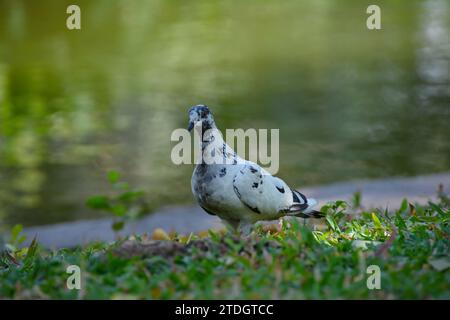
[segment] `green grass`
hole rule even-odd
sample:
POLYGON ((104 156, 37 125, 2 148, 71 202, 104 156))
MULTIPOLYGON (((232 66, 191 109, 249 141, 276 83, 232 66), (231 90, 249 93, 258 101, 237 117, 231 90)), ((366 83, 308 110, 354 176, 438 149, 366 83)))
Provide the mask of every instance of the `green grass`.
POLYGON ((125 298, 168 299, 323 299, 361 299, 423 298, 450 299, 449 214, 449 199, 441 193, 440 201, 423 206, 412 206, 405 200, 401 208, 391 213, 350 208, 345 202, 339 201, 321 208, 327 213, 326 224, 320 232, 293 220, 285 221, 277 226, 259 226, 249 239, 241 239, 231 234, 225 235, 211 231, 206 236, 192 235, 188 236, 172 235, 172 240, 166 241, 151 240, 141 237, 118 241, 112 244, 96 243, 84 247, 51 251, 45 250, 36 245, 21 250, 4 252, 0 267, 0 298, 104 299, 125 298), (70 290, 66 288, 67 265, 79 264, 82 274, 82 290, 70 290), (381 271, 381 289, 369 290, 366 285, 369 275, 366 268, 371 265, 378 265, 381 271))

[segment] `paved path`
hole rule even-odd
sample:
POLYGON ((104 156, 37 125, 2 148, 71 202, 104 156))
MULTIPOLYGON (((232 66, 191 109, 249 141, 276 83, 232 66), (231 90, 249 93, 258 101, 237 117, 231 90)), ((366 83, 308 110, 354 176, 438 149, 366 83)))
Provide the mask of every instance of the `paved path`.
MULTIPOLYGON (((442 183, 447 194, 450 189, 450 173, 438 174, 408 178, 395 178, 336 183, 324 186, 301 188, 300 191, 319 200, 319 205, 338 199, 349 200, 355 191, 362 191, 362 203, 364 207, 391 208, 398 208, 403 198, 407 198, 411 202, 425 203, 430 199, 435 199, 438 185, 442 183)), ((139 234, 150 233, 156 228, 162 228, 168 231, 174 230, 183 234, 214 228, 219 228, 223 225, 217 217, 206 214, 197 206, 189 206, 185 207, 168 207, 134 222, 128 224, 121 233, 123 235, 135 233, 139 234)), ((72 246, 89 242, 94 240, 113 241, 115 236, 111 229, 111 218, 95 220, 87 220, 43 226, 26 228, 24 232, 28 237, 28 242, 35 235, 37 235, 39 243, 47 247, 56 248, 72 246)))

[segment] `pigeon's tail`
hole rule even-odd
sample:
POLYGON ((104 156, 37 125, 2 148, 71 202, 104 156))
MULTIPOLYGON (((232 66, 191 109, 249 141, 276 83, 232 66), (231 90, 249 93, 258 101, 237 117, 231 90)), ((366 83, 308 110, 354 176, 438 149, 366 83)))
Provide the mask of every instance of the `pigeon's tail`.
POLYGON ((294 216, 302 218, 314 218, 318 219, 323 218, 327 215, 326 214, 322 212, 314 210, 310 210, 312 211, 306 212, 308 213, 304 212, 294 215, 294 216))
POLYGON ((297 217, 304 218, 315 218, 319 219, 325 217, 325 214, 312 208, 317 204, 316 200, 312 198, 308 198, 296 190, 292 190, 293 196, 293 205, 291 208, 292 215, 297 217))

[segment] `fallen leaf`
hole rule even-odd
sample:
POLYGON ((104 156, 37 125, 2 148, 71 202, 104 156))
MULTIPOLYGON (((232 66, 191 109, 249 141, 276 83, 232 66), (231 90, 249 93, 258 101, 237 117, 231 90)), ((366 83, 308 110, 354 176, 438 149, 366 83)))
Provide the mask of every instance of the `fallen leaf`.
POLYGON ((395 239, 397 235, 396 229, 394 228, 393 227, 391 235, 385 243, 381 245, 377 251, 376 250, 375 256, 382 256, 386 258, 387 256, 388 249, 389 249, 395 239))
POLYGON ((410 215, 415 216, 416 216, 416 212, 415 207, 413 204, 409 203, 409 211, 410 215))
POLYGON ((158 228, 154 230, 152 237, 153 240, 170 240, 170 238, 168 234, 162 229, 160 228, 158 228))
POLYGON ((355 248, 361 248, 365 250, 368 249, 368 245, 370 244, 374 245, 378 245, 382 243, 378 241, 359 240, 354 240, 352 243, 352 247, 355 248))
POLYGON ((435 269, 438 271, 443 271, 449 268, 450 266, 450 259, 447 257, 442 257, 444 258, 430 259, 429 259, 428 263, 435 269))

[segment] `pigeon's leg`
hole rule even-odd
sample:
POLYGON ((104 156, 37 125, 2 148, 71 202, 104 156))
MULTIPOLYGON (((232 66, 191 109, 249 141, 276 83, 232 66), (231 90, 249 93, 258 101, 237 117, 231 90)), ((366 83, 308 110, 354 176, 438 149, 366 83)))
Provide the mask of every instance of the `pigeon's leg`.
POLYGON ((248 221, 244 221, 244 220, 240 222, 238 229, 239 230, 241 234, 244 238, 249 237, 253 229, 253 223, 252 223, 248 221))
POLYGON ((235 233, 237 233, 240 222, 239 220, 236 220, 222 219, 225 224, 227 227, 228 232, 235 233))

